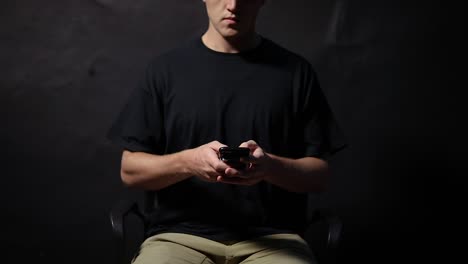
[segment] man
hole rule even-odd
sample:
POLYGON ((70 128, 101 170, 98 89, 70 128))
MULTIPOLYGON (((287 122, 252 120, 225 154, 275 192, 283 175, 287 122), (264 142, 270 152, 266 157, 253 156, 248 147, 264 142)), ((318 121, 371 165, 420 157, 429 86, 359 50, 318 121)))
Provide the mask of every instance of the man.
POLYGON ((329 172, 326 158, 343 147, 342 138, 318 84, 317 76, 307 61, 256 33, 254 23, 265 0, 204 0, 209 20, 208 30, 200 37, 152 60, 139 87, 133 92, 128 102, 109 132, 109 138, 124 148, 121 166, 121 178, 128 186, 157 191, 158 204, 148 236, 133 263, 139 264, 158 263, 315 263, 314 257, 307 244, 298 234, 303 230, 306 213, 307 192, 316 192, 324 190, 329 172), (250 148, 250 158, 243 161, 250 165, 245 170, 235 169, 220 160, 218 150, 225 146, 239 146, 250 148))

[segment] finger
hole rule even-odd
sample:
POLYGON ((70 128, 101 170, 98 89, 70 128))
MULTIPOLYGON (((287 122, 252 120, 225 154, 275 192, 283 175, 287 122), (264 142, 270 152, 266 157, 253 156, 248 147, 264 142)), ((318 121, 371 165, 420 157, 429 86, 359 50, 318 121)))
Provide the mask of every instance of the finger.
POLYGON ((244 142, 240 144, 239 147, 248 147, 248 143, 246 142, 244 142))
POLYGON ((225 163, 217 158, 215 162, 214 160, 214 165, 213 169, 217 172, 219 173, 223 173, 224 174, 226 169, 230 167, 225 163))
POLYGON ((211 182, 215 182, 217 181, 217 177, 212 177, 208 175, 203 176, 199 177, 204 181, 211 182))
POLYGON ((215 176, 224 174, 225 170, 230 167, 228 165, 221 161, 220 161, 218 157, 210 157, 208 166, 210 166, 210 171, 209 173, 215 176))
POLYGON ((256 143, 254 140, 248 140, 246 143, 247 147, 252 148, 254 148, 258 147, 257 141, 256 143))
POLYGON ((253 179, 251 179, 240 178, 236 177, 230 178, 219 176, 217 180, 219 182, 230 184, 243 185, 251 185, 257 181, 253 179))
POLYGON ((230 177, 240 177, 242 173, 238 170, 235 169, 231 167, 229 167, 224 170, 224 172, 225 176, 230 177))
POLYGON ((218 152, 219 148, 223 147, 227 147, 227 145, 223 144, 218 141, 213 141, 209 143, 210 148, 211 147, 218 152))
POLYGON ((256 148, 252 153, 252 157, 253 156, 256 158, 260 158, 265 155, 264 150, 260 147, 256 148))
POLYGON ((265 154, 262 148, 258 147, 260 148, 255 149, 251 155, 249 157, 250 162, 254 164, 257 164, 261 162, 261 161, 265 156, 265 154))
POLYGON ((251 151, 256 149, 258 146, 258 144, 253 140, 249 140, 245 142, 244 142, 239 145, 239 147, 245 147, 250 149, 251 151))
POLYGON ((252 164, 260 164, 262 156, 257 157, 252 154, 247 158, 241 158, 240 161, 244 163, 248 164, 248 168, 251 168, 252 166, 252 164))
POLYGON ((245 185, 245 181, 244 183, 241 178, 229 178, 220 176, 218 180, 216 181, 218 182, 230 184, 243 185, 245 185))
POLYGON ((245 170, 238 170, 231 168, 227 168, 229 169, 226 169, 224 176, 228 178, 238 178, 247 179, 251 179, 255 178, 256 174, 256 172, 255 171, 245 170))

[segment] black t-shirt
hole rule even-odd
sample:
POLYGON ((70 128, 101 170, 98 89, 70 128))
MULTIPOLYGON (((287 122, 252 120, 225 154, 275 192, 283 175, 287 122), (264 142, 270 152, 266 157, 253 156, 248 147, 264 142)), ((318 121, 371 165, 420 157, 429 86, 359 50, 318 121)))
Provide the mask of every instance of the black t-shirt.
MULTIPOLYGON (((195 147, 217 140, 229 146, 236 146, 250 139, 255 140, 266 152, 292 158, 311 156, 325 158, 344 147, 345 142, 325 99, 312 66, 306 60, 265 38, 256 48, 235 54, 217 52, 208 48, 197 38, 152 60, 149 64, 142 82, 132 93, 128 102, 109 131, 108 138, 128 150, 159 154, 168 154, 195 147)), ((216 240, 242 239, 279 232, 300 232, 305 224, 307 195, 289 192, 265 182, 252 186, 242 186, 202 181, 195 176, 156 192, 159 206, 152 217, 152 227, 148 235, 164 232, 182 232, 201 236, 216 240)))

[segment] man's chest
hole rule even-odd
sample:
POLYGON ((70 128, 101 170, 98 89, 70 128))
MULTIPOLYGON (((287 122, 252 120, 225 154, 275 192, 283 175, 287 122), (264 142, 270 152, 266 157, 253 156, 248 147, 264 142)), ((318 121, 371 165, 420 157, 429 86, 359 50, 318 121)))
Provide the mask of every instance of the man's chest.
POLYGON ((264 122, 270 120, 279 120, 285 115, 292 116, 295 110, 294 106, 297 99, 290 74, 278 71, 264 72, 256 68, 249 71, 241 71, 220 75, 207 72, 202 74, 180 74, 173 79, 166 92, 164 105, 167 119, 179 122, 190 122, 195 120, 201 125, 207 125, 213 122, 219 122, 227 119, 233 122, 264 122))

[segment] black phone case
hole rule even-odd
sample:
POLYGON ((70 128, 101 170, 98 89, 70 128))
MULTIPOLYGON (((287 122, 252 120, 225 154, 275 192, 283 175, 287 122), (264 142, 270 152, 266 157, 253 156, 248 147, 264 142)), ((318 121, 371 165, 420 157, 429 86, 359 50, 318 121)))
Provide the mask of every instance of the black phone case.
POLYGON ((250 152, 249 148, 235 147, 223 147, 219 149, 219 156, 220 160, 221 160, 230 166, 236 169, 246 169, 248 164, 245 163, 241 161, 241 158, 248 158, 250 153, 250 152))

